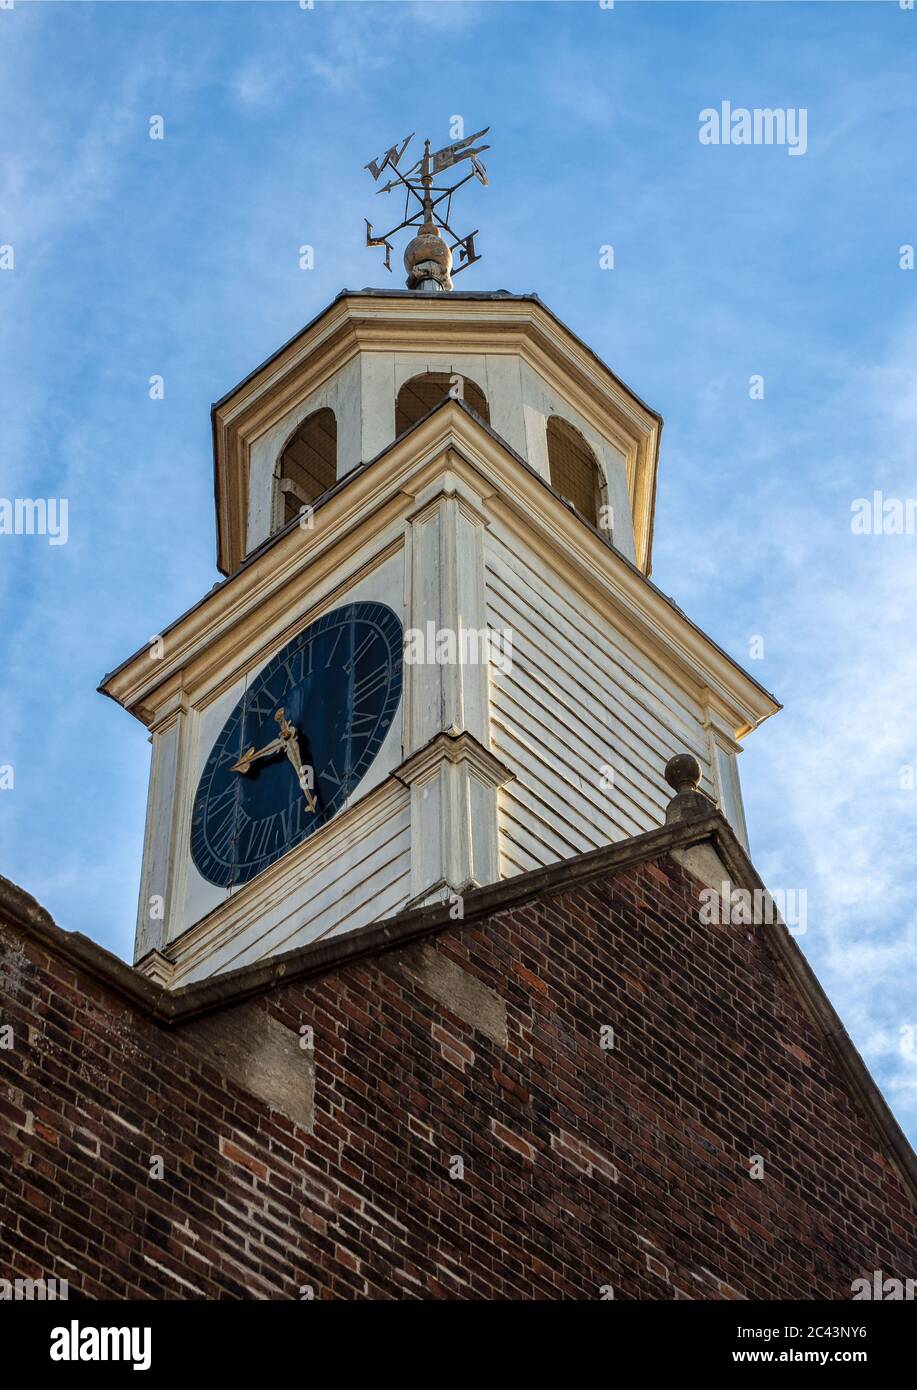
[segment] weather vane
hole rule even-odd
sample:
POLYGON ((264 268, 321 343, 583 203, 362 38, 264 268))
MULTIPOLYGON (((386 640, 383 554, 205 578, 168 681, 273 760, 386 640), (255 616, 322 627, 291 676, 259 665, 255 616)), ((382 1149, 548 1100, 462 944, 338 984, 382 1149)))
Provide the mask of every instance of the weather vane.
POLYGON ((489 132, 489 127, 432 153, 427 139, 422 157, 404 173, 397 167, 413 137, 413 133, 386 151, 378 161, 372 160, 365 166, 377 182, 387 168, 395 175, 377 193, 388 193, 403 186, 405 193, 405 213, 402 221, 382 235, 374 235, 372 224, 366 219, 366 245, 385 247, 385 268, 390 271, 393 247, 390 238, 403 229, 413 227, 419 230, 406 248, 404 256, 408 288, 430 292, 452 290, 453 252, 458 252, 459 263, 455 268, 455 275, 480 258, 473 243, 478 229, 461 238, 449 224, 452 199, 457 190, 475 176, 485 187, 488 182, 485 168, 478 157, 489 145, 474 146, 474 142, 489 132), (471 172, 450 186, 444 186, 434 181, 439 174, 465 159, 471 160, 471 172), (419 205, 411 215, 413 201, 419 205))

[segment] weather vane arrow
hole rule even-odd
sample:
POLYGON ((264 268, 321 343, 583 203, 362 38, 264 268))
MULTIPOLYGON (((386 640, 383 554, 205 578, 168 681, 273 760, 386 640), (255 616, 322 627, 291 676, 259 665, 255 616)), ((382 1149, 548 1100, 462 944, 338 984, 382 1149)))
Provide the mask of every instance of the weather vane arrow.
POLYGON ((489 127, 449 146, 433 154, 433 174, 435 175, 465 158, 471 159, 474 172, 482 184, 487 186, 488 182, 484 167, 476 157, 491 146, 483 145, 475 149, 467 148, 476 140, 488 133, 489 127))
POLYGON ((459 236, 450 225, 452 198, 457 191, 473 177, 486 187, 489 179, 479 156, 491 146, 474 144, 489 132, 488 127, 432 153, 430 140, 426 140, 423 155, 404 173, 399 167, 414 134, 408 136, 365 165, 376 183, 387 169, 394 175, 376 192, 387 193, 403 186, 405 192, 405 212, 402 221, 383 234, 374 234, 372 223, 366 220, 366 245, 385 247, 384 267, 391 272, 391 258, 394 247, 390 239, 401 230, 412 227, 416 233, 404 252, 408 288, 429 292, 453 289, 452 276, 481 258, 473 243, 478 230, 459 236), (470 160, 471 170, 451 186, 439 185, 434 181, 439 174, 465 160, 470 160), (454 266, 454 253, 458 254, 458 264, 454 266))

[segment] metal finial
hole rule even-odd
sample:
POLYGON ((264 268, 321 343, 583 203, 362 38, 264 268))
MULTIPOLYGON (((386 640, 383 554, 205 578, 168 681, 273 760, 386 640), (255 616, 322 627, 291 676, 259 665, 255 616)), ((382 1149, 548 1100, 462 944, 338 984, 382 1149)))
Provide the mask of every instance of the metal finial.
POLYGON ((403 254, 408 288, 428 292, 452 290, 453 252, 458 252, 460 263, 454 267, 455 275, 480 258, 473 245, 477 230, 460 238, 449 224, 452 199, 457 190, 475 176, 485 187, 488 182, 485 168, 478 157, 489 145, 474 146, 475 141, 488 133, 489 127, 431 154, 430 141, 426 139, 423 156, 404 174, 397 168, 414 134, 386 151, 378 161, 372 160, 365 166, 376 182, 387 167, 395 176, 377 192, 386 193, 403 186, 405 190, 405 214, 403 220, 384 234, 374 236, 372 224, 366 219, 366 245, 385 247, 385 268, 390 271, 393 248, 390 238, 405 228, 416 228, 417 232, 403 254), (472 162, 471 172, 450 187, 434 183, 435 176, 466 158, 472 162), (419 205, 410 216, 412 200, 419 205), (445 210, 439 210, 445 201, 445 210))

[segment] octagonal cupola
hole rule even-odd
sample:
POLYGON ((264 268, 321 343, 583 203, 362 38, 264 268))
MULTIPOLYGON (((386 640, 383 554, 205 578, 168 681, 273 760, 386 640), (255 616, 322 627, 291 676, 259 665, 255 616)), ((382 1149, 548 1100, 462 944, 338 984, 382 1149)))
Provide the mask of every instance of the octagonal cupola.
POLYGON ((437 294, 366 290, 346 291, 298 335, 213 407, 219 568, 227 574, 355 469, 369 464, 446 397, 460 398, 516 455, 645 573, 649 573, 656 471, 661 420, 534 296, 497 292, 437 294))

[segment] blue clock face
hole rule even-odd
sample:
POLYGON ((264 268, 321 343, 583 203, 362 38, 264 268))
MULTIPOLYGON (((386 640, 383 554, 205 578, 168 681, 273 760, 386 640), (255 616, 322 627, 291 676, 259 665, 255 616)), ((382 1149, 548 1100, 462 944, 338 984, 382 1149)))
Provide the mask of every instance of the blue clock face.
POLYGON ((397 712, 401 696, 403 639, 401 622, 389 607, 375 602, 358 602, 328 612, 288 643, 254 678, 226 722, 208 758, 197 789, 192 816, 191 851, 194 864, 206 879, 222 888, 244 884, 331 819, 355 790, 376 756, 397 712))

